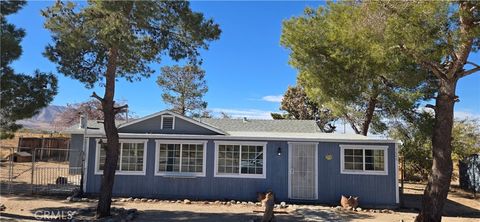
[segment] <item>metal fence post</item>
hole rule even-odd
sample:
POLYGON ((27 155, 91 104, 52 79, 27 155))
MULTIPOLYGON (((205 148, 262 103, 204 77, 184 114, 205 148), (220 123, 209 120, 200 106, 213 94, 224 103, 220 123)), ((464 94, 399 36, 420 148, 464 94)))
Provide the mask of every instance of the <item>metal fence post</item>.
POLYGON ((36 148, 33 148, 32 162, 31 173, 31 192, 33 195, 34 191, 34 174, 35 164, 36 148))
POLYGON ((14 164, 13 160, 14 156, 14 148, 12 147, 13 148, 9 148, 10 152, 9 163, 9 177, 8 181, 9 181, 8 185, 8 189, 9 193, 13 193, 12 187, 13 179, 14 164))

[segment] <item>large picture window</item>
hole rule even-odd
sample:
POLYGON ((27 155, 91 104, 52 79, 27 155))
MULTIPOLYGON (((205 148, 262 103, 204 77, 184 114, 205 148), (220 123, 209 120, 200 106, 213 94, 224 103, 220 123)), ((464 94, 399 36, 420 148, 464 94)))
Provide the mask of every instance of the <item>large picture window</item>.
POLYGON ((156 149, 156 169, 155 174, 158 175, 201 176, 205 176, 206 141, 171 141, 157 140, 156 149))
MULTIPOLYGON (((120 150, 119 159, 117 163, 117 174, 134 174, 145 175, 145 166, 146 150, 146 146, 147 140, 120 140, 119 142, 120 150)), ((96 154, 97 152, 96 165, 96 174, 102 174, 103 172, 106 155, 106 151, 105 149, 107 144, 105 140, 97 140, 97 147, 96 154)))
POLYGON ((376 174, 387 175, 387 165, 387 156, 388 146, 373 146, 351 145, 341 145, 341 173, 350 174, 376 174))
POLYGON ((266 143, 237 142, 217 141, 216 144, 215 171, 215 176, 220 177, 240 177, 261 178, 265 178, 266 172, 265 173, 266 159, 266 143))

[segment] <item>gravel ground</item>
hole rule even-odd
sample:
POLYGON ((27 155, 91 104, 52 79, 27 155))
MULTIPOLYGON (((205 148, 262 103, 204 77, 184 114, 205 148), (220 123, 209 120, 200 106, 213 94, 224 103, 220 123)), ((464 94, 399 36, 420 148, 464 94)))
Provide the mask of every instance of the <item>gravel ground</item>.
MULTIPOLYGON (((193 202, 190 204, 165 202, 124 202, 116 201, 112 206, 127 208, 135 208, 139 210, 140 214, 134 221, 229 221, 257 221, 261 218, 261 214, 252 212, 255 210, 261 210, 262 208, 257 206, 238 204, 228 205, 214 204, 216 203, 193 202)), ((294 205, 284 209, 278 209, 289 213, 287 214, 276 214, 277 221, 383 221, 412 221, 417 213, 411 212, 377 213, 369 212, 357 212, 346 210, 339 210, 335 208, 322 206, 312 206, 294 205)), ((88 207, 95 207, 96 202, 69 202, 63 199, 56 198, 40 197, 12 196, 2 196, 0 202, 7 207, 5 211, 1 213, 0 221, 35 221, 35 212, 42 211, 69 212, 67 211, 88 207)), ((442 221, 453 222, 469 222, 478 221, 478 218, 445 217, 442 221)))

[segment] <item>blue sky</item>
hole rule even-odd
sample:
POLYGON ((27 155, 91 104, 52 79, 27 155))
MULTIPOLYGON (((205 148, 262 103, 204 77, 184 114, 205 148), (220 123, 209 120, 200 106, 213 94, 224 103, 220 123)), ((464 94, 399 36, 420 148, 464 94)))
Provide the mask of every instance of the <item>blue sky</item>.
MULTIPOLYGON (((316 7, 324 3, 320 2, 291 1, 269 2, 252 2, 197 1, 192 3, 192 8, 196 11, 203 12, 207 18, 212 18, 220 25, 222 32, 220 39, 211 43, 209 50, 201 53, 204 63, 201 67, 205 70, 209 90, 205 97, 209 109, 217 112, 224 111, 236 117, 246 116, 252 118, 269 118, 269 112, 278 111, 280 97, 289 85, 295 84, 296 71, 288 65, 288 51, 279 45, 282 20, 301 14, 306 6, 316 7)), ((26 37, 22 40, 23 56, 12 65, 17 72, 32 73, 36 69, 46 72, 57 73, 55 65, 42 56, 45 47, 51 40, 49 32, 43 28, 43 18, 40 14, 40 10, 52 4, 49 0, 29 2, 19 13, 8 17, 9 21, 26 30, 26 37)), ((148 79, 132 83, 121 80, 117 83, 116 94, 116 100, 127 100, 131 111, 139 116, 144 116, 168 108, 161 100, 161 90, 155 82, 159 73, 159 67, 166 65, 174 65, 169 61, 165 61, 156 67, 157 72, 148 79)), ((480 117, 480 72, 469 76, 459 81, 457 91, 460 101, 455 108, 457 117, 471 116, 480 117)), ((77 81, 58 74, 59 82, 59 92, 52 103, 56 105, 65 105, 69 103, 76 103, 88 100, 94 89, 99 95, 103 95, 103 88, 97 87, 92 90, 87 89, 77 81)), ((480 63, 480 54, 471 55, 471 60, 480 63)))

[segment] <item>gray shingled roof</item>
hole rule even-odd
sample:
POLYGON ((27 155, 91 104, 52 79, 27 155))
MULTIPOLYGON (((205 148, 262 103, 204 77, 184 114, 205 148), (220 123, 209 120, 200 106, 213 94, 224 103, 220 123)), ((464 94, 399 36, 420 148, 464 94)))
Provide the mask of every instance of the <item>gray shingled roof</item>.
MULTIPOLYGON (((319 128, 314 120, 271 120, 249 119, 245 121, 242 119, 222 119, 200 118, 195 118, 195 120, 227 132, 271 132, 294 133, 317 133, 321 132, 319 128)), ((88 120, 88 129, 89 133, 104 133, 103 121, 99 120, 88 120)), ((66 132, 75 133, 83 133, 83 129, 79 129, 78 124, 75 124, 64 131, 66 132)), ((117 126, 118 126, 126 122, 117 120, 117 126)))
POLYGON ((314 120, 270 120, 250 119, 246 120, 240 119, 221 119, 201 118, 197 118, 196 120, 227 132, 241 131, 246 132, 284 132, 307 133, 316 133, 321 132, 319 128, 314 120))

